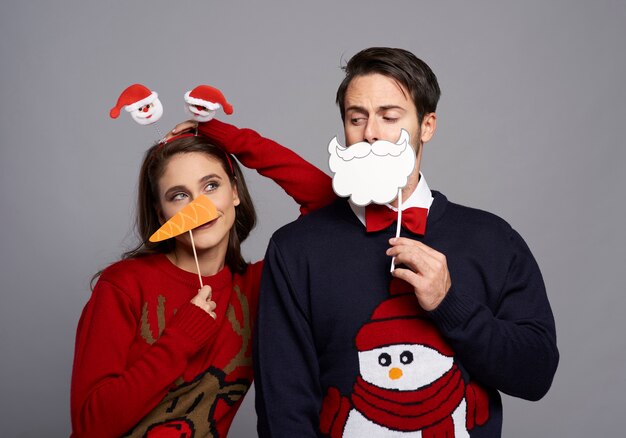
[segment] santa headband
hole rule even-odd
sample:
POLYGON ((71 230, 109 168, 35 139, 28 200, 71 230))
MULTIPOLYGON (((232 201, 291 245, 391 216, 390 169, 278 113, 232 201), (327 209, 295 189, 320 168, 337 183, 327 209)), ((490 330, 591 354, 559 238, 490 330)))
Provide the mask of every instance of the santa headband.
MULTIPOLYGON (((137 83, 126 88, 119 96, 116 104, 110 111, 110 118, 118 118, 122 108, 126 110, 136 122, 142 125, 154 124, 160 119, 163 113, 163 107, 158 97, 158 93, 141 84, 137 83)), ((220 90, 208 85, 200 85, 184 94, 185 108, 196 122, 205 122, 211 120, 219 108, 223 108, 224 112, 229 115, 233 113, 233 107, 226 99, 220 90)))
MULTIPOLYGON (((161 117, 163 113, 163 107, 158 97, 158 93, 141 84, 137 83, 124 89, 118 98, 115 106, 111 109, 109 114, 111 118, 118 118, 123 107, 138 124, 144 125, 155 124, 161 117)), ((184 98, 187 110, 196 122, 205 122, 211 120, 218 109, 223 107, 225 114, 232 114, 233 109, 219 89, 206 85, 200 85, 185 94, 184 98)), ((194 136, 197 134, 183 133, 166 140, 155 125, 161 139, 158 143, 165 144, 181 138, 194 136)), ((235 175, 232 161, 229 154, 224 151, 231 173, 235 175)))

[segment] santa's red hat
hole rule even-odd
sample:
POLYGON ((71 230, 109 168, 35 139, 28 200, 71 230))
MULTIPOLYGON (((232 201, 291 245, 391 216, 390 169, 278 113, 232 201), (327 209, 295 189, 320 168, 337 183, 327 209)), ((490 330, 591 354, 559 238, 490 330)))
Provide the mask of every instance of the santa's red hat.
POLYGON ((222 107, 225 113, 229 115, 233 113, 233 108, 227 101, 221 91, 213 87, 206 85, 199 85, 192 90, 187 92, 184 97, 186 103, 190 105, 197 105, 205 107, 211 110, 216 110, 222 107))
POLYGON ((116 105, 110 111, 110 118, 117 118, 123 106, 127 112, 131 112, 151 103, 158 98, 158 94, 152 91, 143 85, 141 84, 133 84, 125 89, 120 95, 116 105))
POLYGON ((369 321, 362 326, 356 337, 356 345, 359 351, 366 351, 386 346, 402 344, 412 344, 423 345, 434 349, 446 356, 453 357, 453 351, 443 338, 433 323, 428 318, 424 310, 419 306, 415 293, 398 295, 382 302, 374 311, 369 321))

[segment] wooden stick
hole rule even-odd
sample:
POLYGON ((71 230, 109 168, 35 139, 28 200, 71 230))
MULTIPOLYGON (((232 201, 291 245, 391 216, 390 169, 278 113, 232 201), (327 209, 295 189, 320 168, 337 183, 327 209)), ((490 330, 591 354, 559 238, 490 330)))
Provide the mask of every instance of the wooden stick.
POLYGON ((202 277, 200 272, 200 268, 198 258, 196 252, 192 231, 190 230, 189 230, 192 246, 194 257, 197 269, 198 276, 199 278, 200 286, 203 287, 202 277))
MULTIPOLYGON (((401 226, 402 210, 402 189, 400 188, 398 192, 398 213, 397 224, 396 233, 395 237, 397 238, 400 237, 401 226)), ((393 272, 395 268, 395 255, 392 259, 390 272, 393 272)))

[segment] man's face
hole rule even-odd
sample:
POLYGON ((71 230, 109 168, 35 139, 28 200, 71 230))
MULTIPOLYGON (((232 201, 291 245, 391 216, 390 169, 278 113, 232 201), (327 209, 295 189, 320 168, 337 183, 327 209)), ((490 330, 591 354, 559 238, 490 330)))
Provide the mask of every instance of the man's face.
POLYGON ((363 141, 371 143, 377 140, 384 140, 394 142, 400 137, 400 130, 405 129, 409 134, 413 148, 418 151, 418 146, 421 142, 417 111, 408 90, 389 77, 377 73, 364 76, 356 76, 350 83, 346 91, 344 104, 345 112, 344 129, 347 146, 363 141))

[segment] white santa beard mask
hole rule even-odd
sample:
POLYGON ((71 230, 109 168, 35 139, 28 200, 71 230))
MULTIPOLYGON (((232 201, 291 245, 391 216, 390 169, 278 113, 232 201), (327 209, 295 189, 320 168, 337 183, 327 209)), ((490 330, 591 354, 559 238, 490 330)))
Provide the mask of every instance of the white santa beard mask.
POLYGON ((397 143, 381 140, 372 143, 360 142, 345 148, 338 144, 336 137, 329 143, 328 150, 330 155, 329 162, 330 169, 333 173, 333 190, 341 197, 349 197, 354 204, 364 206, 372 203, 383 204, 391 202, 397 197, 398 191, 407 184, 409 175, 413 172, 416 160, 415 150, 410 146, 409 134, 403 129, 397 143))
POLYGON ((358 353, 361 378, 367 382, 380 388, 393 389, 404 391, 416 390, 434 382, 453 367, 453 358, 446 356, 427 346, 416 344, 397 344, 358 353), (390 378, 390 371, 393 367, 401 370, 401 376, 395 379, 390 378), (410 363, 402 363, 403 354, 405 358, 411 357, 410 363), (389 364, 381 365, 381 359, 384 363, 388 359, 389 364))
POLYGON ((148 111, 144 112, 139 109, 129 112, 134 121, 141 125, 148 125, 157 122, 161 117, 163 113, 163 107, 159 99, 152 102, 152 107, 148 111))

